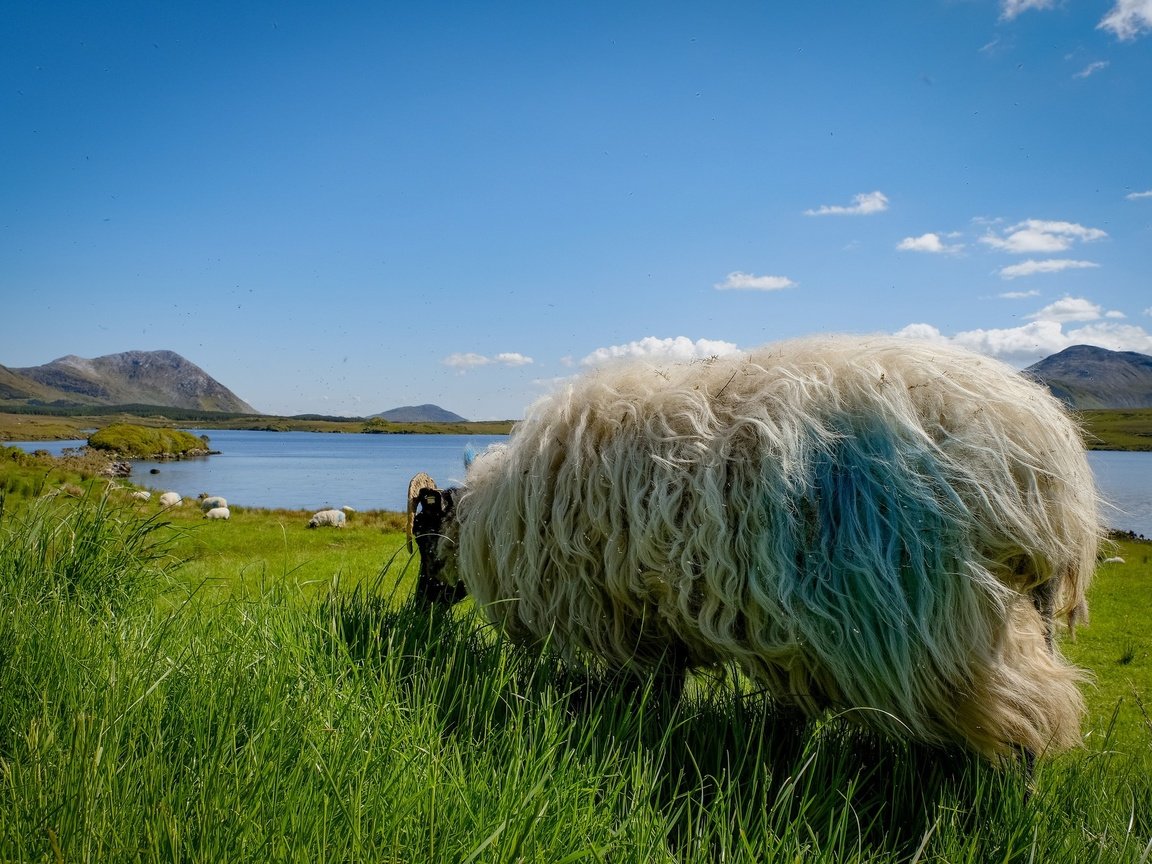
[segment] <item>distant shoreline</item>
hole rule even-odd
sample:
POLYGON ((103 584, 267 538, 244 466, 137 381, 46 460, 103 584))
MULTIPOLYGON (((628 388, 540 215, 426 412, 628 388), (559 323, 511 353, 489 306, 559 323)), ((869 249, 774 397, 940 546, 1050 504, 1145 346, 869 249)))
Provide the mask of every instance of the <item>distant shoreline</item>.
POLYGON ((6 413, 0 411, 0 444, 9 441, 40 441, 86 439, 93 430, 115 423, 130 423, 143 426, 190 429, 219 429, 286 432, 295 431, 364 434, 450 434, 475 435, 508 434, 515 421, 417 422, 398 423, 374 419, 287 418, 261 415, 221 418, 174 418, 125 414, 105 415, 59 416, 46 414, 6 413))
MULTIPOLYGON (((470 435, 509 434, 516 420, 487 421, 396 423, 373 418, 280 417, 263 415, 181 418, 120 414, 69 416, 23 413, 5 413, 0 410, 0 444, 9 441, 39 441, 85 439, 94 429, 115 423, 130 422, 138 425, 190 429, 224 429, 248 431, 296 431, 365 434, 447 434, 470 435)), ((1152 452, 1152 409, 1093 409, 1078 412, 1086 434, 1087 448, 1091 450, 1138 452, 1152 452)))

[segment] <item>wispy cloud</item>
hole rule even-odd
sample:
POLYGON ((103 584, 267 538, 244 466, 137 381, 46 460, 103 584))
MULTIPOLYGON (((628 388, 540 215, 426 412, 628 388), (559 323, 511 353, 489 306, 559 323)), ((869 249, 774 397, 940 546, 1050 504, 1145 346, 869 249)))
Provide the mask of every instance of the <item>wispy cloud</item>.
POLYGON ((1038 296, 1040 295, 1040 291, 1036 289, 1031 289, 1033 290, 1004 292, 997 295, 998 298, 1005 299, 1023 299, 1038 296))
POLYGON ((1109 61, 1096 61, 1089 64, 1080 71, 1075 73, 1074 77, 1083 79, 1089 77, 1097 72, 1101 71, 1109 66, 1109 61))
POLYGON ((1021 263, 1007 266, 999 270, 999 275, 1005 279, 1011 279, 1029 276, 1041 273, 1050 273, 1073 269, 1083 269, 1096 268, 1100 266, 1097 262, 1069 259, 1049 259, 1039 260, 1029 259, 1021 263))
POLYGON ((667 338, 649 337, 625 344, 599 348, 584 357, 580 363, 584 365, 597 365, 625 358, 655 358, 679 360, 700 359, 734 353, 740 349, 734 343, 718 340, 701 339, 693 340, 683 336, 667 338))
POLYGON ((1109 31, 1122 41, 1132 40, 1152 30, 1152 0, 1118 0, 1113 7, 1098 24, 1096 28, 1109 31))
POLYGON ((847 206, 835 205, 823 205, 817 208, 806 210, 805 215, 813 216, 832 215, 867 215, 882 212, 888 209, 888 198, 880 190, 875 192, 858 194, 853 197, 853 204, 847 206))
POLYGON ((1042 10, 1054 7, 1056 0, 1002 0, 1001 4, 1001 19, 1007 21, 1013 20, 1019 15, 1028 10, 1042 10))
POLYGON ((1137 200, 1149 198, 1152 198, 1152 189, 1146 191, 1129 193, 1125 197, 1126 200, 1137 200))
MULTIPOLYGON (((1152 31, 1152 0, 1115 0, 1113 7, 1097 24, 1096 29, 1108 31, 1122 41, 1129 41, 1152 31)), ((1045 10, 1055 8, 1058 4, 1058 0, 1000 0, 1000 21, 1011 21, 1028 10, 1045 10)), ((1087 75, 1099 70, 1088 66, 1087 75)), ((1087 77, 1086 73, 1077 77, 1087 77)))
POLYGON ((515 352, 503 352, 491 357, 476 353, 455 353, 443 358, 443 364, 461 372, 474 368, 491 365, 502 365, 512 367, 530 365, 535 361, 531 357, 515 352))
POLYGON ((714 284, 714 290, 775 291, 793 287, 796 283, 787 277, 769 275, 759 276, 749 273, 737 271, 729 273, 724 282, 714 284))
POLYGON ((999 235, 991 231, 981 238, 981 242, 1000 251, 1021 254, 1042 252, 1047 253, 1065 251, 1076 242, 1090 242, 1102 239, 1108 236, 1103 230, 1065 221, 1028 219, 1004 229, 999 235))
POLYGON ((906 237, 898 243, 896 248, 901 251, 911 251, 935 254, 953 254, 960 251, 964 248, 963 244, 949 244, 944 242, 939 234, 930 232, 916 237, 906 237))
POLYGON ((954 344, 985 355, 994 357, 1019 365, 1026 365, 1077 344, 1089 344, 1114 350, 1152 353, 1152 335, 1140 327, 1102 322, 1066 329, 1063 323, 1050 320, 1038 320, 1018 327, 997 329, 974 329, 947 336, 933 325, 924 323, 910 324, 895 335, 954 344))
POLYGON ((1121 311, 1106 311, 1098 304, 1086 298, 1066 296, 1028 316, 1029 323, 1016 327, 967 330, 947 337, 934 325, 923 323, 909 324, 896 335, 954 344, 985 354, 1023 365, 1040 359, 1076 344, 1090 344, 1115 350, 1131 350, 1146 353, 1152 352, 1152 335, 1139 326, 1113 323, 1114 319, 1125 317, 1121 311))
POLYGON ((1100 319, 1103 315, 1103 310, 1101 306, 1085 298, 1067 296, 1027 316, 1029 320, 1051 321, 1061 323, 1080 321, 1092 321, 1100 319))

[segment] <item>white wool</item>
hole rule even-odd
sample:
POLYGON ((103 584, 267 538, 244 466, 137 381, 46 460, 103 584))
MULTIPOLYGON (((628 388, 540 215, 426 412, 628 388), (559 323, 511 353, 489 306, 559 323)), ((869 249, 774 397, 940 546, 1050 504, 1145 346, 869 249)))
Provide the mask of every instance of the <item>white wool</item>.
POLYGON ((345 513, 340 510, 332 509, 327 509, 315 513, 309 520, 307 527, 312 528, 327 526, 339 528, 345 527, 346 519, 345 513))
POLYGON ((1034 752, 1076 744, 1083 703, 1076 685, 1082 676, 1049 648, 1047 627, 1058 614, 1071 624, 1086 613, 1084 597, 1101 532, 1094 484, 1075 422, 1046 390, 999 362, 953 348, 894 337, 816 337, 765 346, 750 353, 691 363, 627 362, 582 376, 534 406, 503 447, 488 449, 470 467, 458 517, 459 575, 489 617, 517 641, 550 642, 576 662, 635 669, 652 668, 670 651, 685 653, 693 666, 734 662, 771 694, 814 713, 827 708, 872 709, 852 713, 864 722, 931 742, 959 742, 991 756, 1023 745, 1034 752))

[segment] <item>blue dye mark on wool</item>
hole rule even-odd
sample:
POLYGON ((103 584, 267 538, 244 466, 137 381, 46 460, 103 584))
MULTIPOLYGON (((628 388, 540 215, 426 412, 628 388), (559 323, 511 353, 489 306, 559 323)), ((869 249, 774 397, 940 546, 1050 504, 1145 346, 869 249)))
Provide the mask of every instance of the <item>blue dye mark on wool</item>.
POLYGON ((793 610, 806 644, 844 681, 855 677, 894 691, 905 690, 917 675, 913 667, 935 652, 933 632, 951 629, 940 619, 956 612, 957 592, 964 593, 966 545, 964 508, 932 452, 921 442, 911 441, 889 428, 856 429, 836 440, 828 449, 814 453, 808 467, 808 487, 790 509, 797 515, 791 540, 796 579, 784 585, 785 602, 793 610))

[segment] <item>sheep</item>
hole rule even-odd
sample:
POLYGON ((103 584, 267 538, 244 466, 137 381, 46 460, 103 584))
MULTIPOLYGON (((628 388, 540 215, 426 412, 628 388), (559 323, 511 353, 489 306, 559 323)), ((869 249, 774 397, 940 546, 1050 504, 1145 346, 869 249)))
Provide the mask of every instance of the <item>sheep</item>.
POLYGON ((435 526, 434 575, 450 586, 461 582, 488 618, 519 644, 549 644, 576 666, 635 672, 735 666, 771 697, 815 717, 830 709, 886 733, 940 746, 958 745, 996 761, 1067 749, 1080 743, 1083 673, 1060 657, 1052 626, 1060 618, 1071 628, 1087 617, 1085 595, 1102 535, 1098 498, 1077 425, 1046 389, 997 361, 942 344, 894 337, 825 336, 768 345, 749 353, 689 363, 625 362, 578 377, 532 407, 505 444, 491 447, 472 462, 451 511, 435 526))
POLYGON ((151 499, 151 493, 146 490, 137 490, 130 493, 130 498, 137 501, 146 502, 151 499))
POLYGON ((160 495, 159 502, 161 507, 166 508, 181 506, 183 502, 181 496, 177 493, 173 491, 167 491, 160 495))
POLYGON ((203 512, 203 518, 214 520, 226 520, 230 519, 230 511, 228 507, 224 506, 220 506, 209 509, 203 512))
POLYGON ((228 504, 227 500, 220 496, 211 496, 206 493, 201 493, 198 497, 202 511, 206 512, 215 508, 227 508, 228 504))
POLYGON ((346 518, 345 513, 339 510, 331 509, 325 509, 314 514, 310 519, 307 525, 309 529, 324 526, 329 526, 337 528, 345 528, 346 518))

